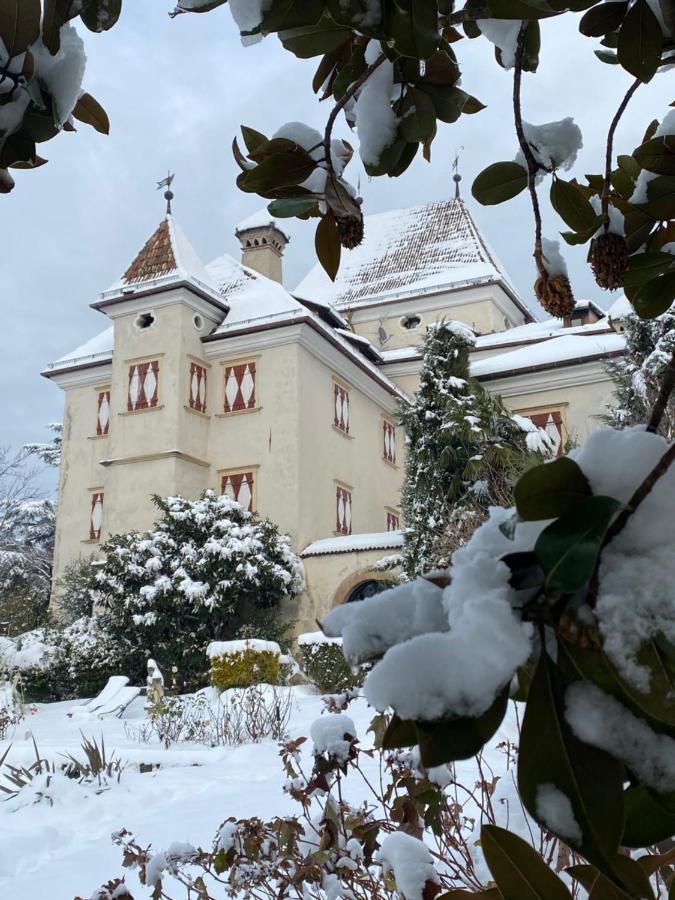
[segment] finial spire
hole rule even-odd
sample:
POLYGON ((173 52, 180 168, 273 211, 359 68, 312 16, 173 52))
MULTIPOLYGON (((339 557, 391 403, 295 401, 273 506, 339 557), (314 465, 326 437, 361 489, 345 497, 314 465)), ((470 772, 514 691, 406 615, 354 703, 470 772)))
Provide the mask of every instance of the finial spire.
POLYGON ((459 173, 459 161, 460 151, 464 149, 461 145, 456 151, 455 159, 454 159, 452 167, 454 172, 453 179, 455 183, 455 199, 458 200, 460 199, 460 190, 459 186, 461 181, 461 177, 462 177, 459 173))
POLYGON ((157 183, 157 188, 158 190, 165 186, 167 189, 163 195, 167 202, 166 213, 167 215, 171 215, 171 201, 174 197, 171 187, 175 174, 168 172, 167 177, 157 183))

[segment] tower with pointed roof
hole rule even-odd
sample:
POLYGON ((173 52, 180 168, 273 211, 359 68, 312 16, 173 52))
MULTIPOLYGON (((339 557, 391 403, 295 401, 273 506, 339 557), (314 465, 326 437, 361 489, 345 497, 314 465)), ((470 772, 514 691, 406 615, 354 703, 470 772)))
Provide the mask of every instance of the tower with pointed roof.
POLYGON ((397 553, 403 542, 400 501, 404 440, 397 413, 417 386, 421 362, 420 348, 427 326, 443 319, 457 319, 472 327, 477 335, 472 371, 519 413, 552 432, 560 448, 568 435, 590 431, 611 387, 603 367, 607 357, 622 352, 623 338, 605 317, 593 321, 580 310, 578 323, 535 322, 461 198, 367 217, 363 245, 345 253, 335 283, 314 267, 292 293, 281 283, 281 258, 287 237, 267 213, 252 216, 237 227, 243 260, 223 254, 205 266, 171 213, 166 215, 118 280, 91 305, 110 321, 97 337, 49 365, 43 374, 65 391, 65 409, 55 559, 55 582, 74 558, 100 553, 103 540, 112 533, 148 529, 156 517, 151 495, 198 497, 206 488, 226 493, 247 509, 274 521, 304 559, 308 588, 291 615, 309 631, 333 604, 364 597, 392 574, 372 569, 379 558, 397 553))

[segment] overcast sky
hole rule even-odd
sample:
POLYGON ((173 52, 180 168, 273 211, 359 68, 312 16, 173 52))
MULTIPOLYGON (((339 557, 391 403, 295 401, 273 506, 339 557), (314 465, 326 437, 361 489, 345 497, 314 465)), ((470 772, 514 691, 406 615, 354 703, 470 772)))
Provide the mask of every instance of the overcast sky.
MULTIPOLYGON (((169 170, 176 173, 174 213, 205 262, 224 251, 239 255, 233 227, 263 204, 255 196, 238 192, 230 144, 241 122, 269 134, 286 121, 300 120, 321 128, 330 106, 318 103, 310 84, 316 62, 296 60, 272 36, 256 46, 243 48, 226 6, 206 14, 168 18, 171 2, 154 0, 150 3, 127 3, 119 24, 106 35, 93 35, 82 29, 88 55, 85 87, 108 109, 112 133, 106 138, 82 124, 76 134, 61 134, 39 150, 50 162, 34 172, 17 172, 14 192, 0 198, 0 299, 2 314, 0 369, 0 442, 15 445, 48 437, 44 424, 62 417, 62 391, 38 375, 43 367, 107 326, 103 316, 87 307, 126 267, 162 218, 165 203, 154 185, 169 170)), ((453 195, 451 164, 456 148, 461 147, 462 193, 524 299, 532 303, 532 225, 526 194, 497 208, 478 207, 469 195, 472 178, 489 163, 514 157, 516 147, 510 98, 512 77, 497 66, 486 40, 464 41, 455 45, 463 72, 462 87, 487 104, 487 110, 440 128, 429 165, 419 157, 401 179, 359 179, 366 213, 436 200, 453 195)), ((544 23, 540 72, 524 78, 524 118, 536 124, 573 115, 583 131, 584 149, 572 174, 601 171, 607 127, 631 79, 623 71, 600 63, 593 55, 594 41, 579 36, 574 19, 544 23)), ((624 153, 638 144, 650 119, 663 116, 672 99, 667 75, 639 90, 618 131, 616 146, 624 153)), ((289 221, 292 239, 285 256, 285 284, 292 289, 314 261, 313 224, 289 221)), ((612 298, 596 289, 585 265, 585 248, 565 249, 576 295, 607 305, 612 298)), ((565 226, 547 209, 544 232, 553 237, 565 226)), ((360 169, 354 160, 346 173, 355 184, 360 169)))

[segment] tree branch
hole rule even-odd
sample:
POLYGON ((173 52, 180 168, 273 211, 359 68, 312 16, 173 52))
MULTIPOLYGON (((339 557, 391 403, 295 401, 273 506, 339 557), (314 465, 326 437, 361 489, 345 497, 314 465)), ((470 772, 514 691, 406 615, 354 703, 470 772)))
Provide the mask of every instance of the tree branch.
POLYGON ((515 126, 519 144, 526 160, 528 173, 528 189, 530 194, 535 222, 535 241, 534 256, 537 269, 540 275, 546 273, 542 257, 542 221, 535 181, 537 173, 542 166, 538 163, 525 136, 523 127, 521 103, 521 89, 523 58, 524 57, 527 23, 522 23, 517 40, 515 59, 513 99, 515 126))
POLYGON ((664 372, 662 381, 658 396, 656 401, 646 430, 652 433, 657 432, 674 388, 675 388, 675 350, 664 372))
POLYGON ((628 90, 621 103, 611 123, 608 131, 605 166, 605 174, 601 199, 601 209, 604 220, 605 231, 607 232, 609 228, 609 198, 611 187, 612 157, 613 155, 613 142, 616 129, 623 114, 627 106, 633 95, 642 82, 637 78, 628 90))
POLYGON ((332 131, 338 114, 358 91, 377 68, 385 61, 386 57, 384 54, 380 54, 375 60, 362 74, 359 78, 350 85, 340 99, 332 109, 327 121, 323 140, 326 167, 329 178, 334 178, 335 174, 332 162, 331 147, 332 131))

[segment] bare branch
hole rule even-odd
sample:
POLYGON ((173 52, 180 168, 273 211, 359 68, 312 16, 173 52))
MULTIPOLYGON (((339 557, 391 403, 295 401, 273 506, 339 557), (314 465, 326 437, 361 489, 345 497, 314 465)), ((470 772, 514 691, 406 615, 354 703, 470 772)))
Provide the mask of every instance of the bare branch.
POLYGON ((601 199, 601 206, 604 222, 605 232, 609 230, 609 197, 611 189, 611 181, 614 134, 622 116, 625 111, 630 100, 641 83, 640 79, 636 79, 628 90, 621 103, 612 121, 608 132, 606 153, 605 170, 605 174, 601 199))
POLYGON ((664 372, 660 390, 651 415, 647 428, 648 432, 656 433, 660 425, 675 385, 675 350, 664 372))

